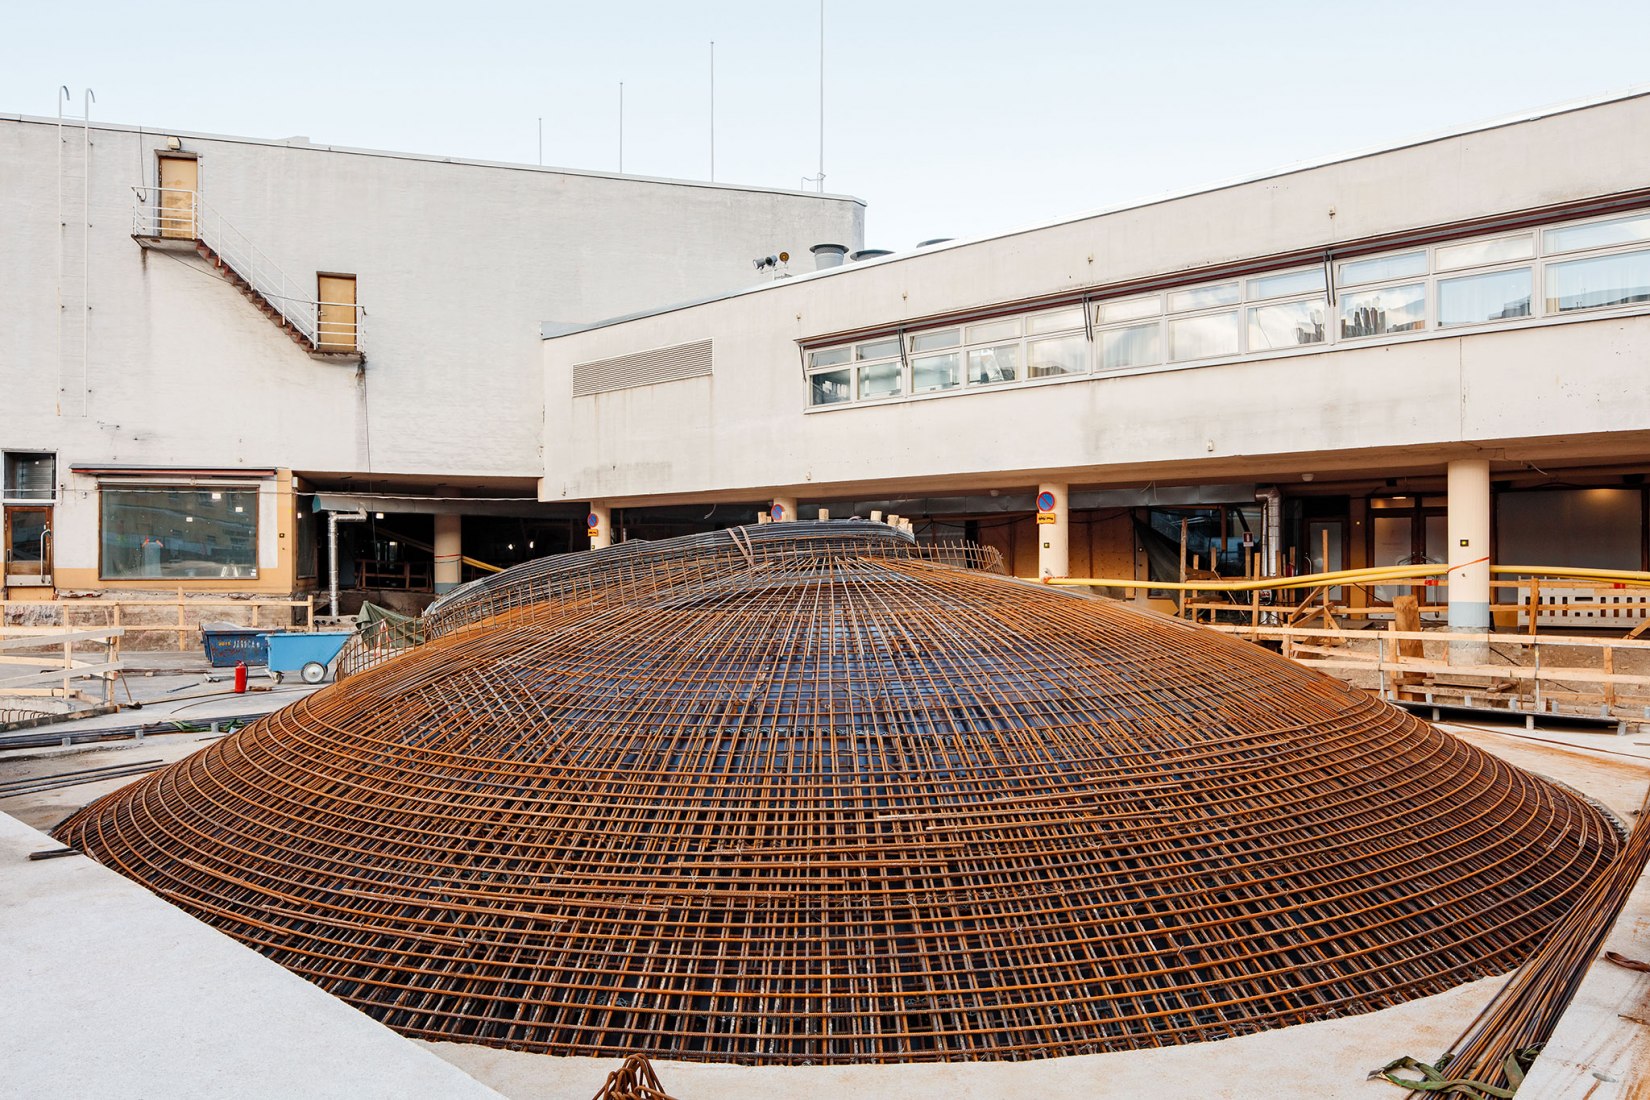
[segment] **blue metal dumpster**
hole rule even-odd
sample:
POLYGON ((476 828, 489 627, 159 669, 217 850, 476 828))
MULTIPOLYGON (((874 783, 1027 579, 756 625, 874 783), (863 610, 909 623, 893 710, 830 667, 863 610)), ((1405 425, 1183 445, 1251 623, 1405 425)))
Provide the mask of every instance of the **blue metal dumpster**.
POLYGON ((278 681, 281 673, 298 672, 306 683, 318 683, 326 678, 329 667, 353 635, 354 631, 323 631, 308 633, 271 633, 263 636, 268 645, 268 667, 278 681))

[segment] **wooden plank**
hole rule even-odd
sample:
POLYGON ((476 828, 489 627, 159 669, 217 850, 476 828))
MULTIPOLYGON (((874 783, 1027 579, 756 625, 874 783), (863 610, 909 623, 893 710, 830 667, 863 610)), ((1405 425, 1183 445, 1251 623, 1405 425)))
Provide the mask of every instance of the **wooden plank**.
POLYGON ((119 672, 122 666, 120 661, 112 661, 99 664, 82 665, 67 669, 57 667, 26 675, 0 677, 0 691, 7 691, 60 680, 66 683, 72 679, 77 679, 107 672, 119 672))
MULTIPOLYGON (((1599 648, 1605 646, 1621 649, 1650 649, 1650 639, 1632 640, 1616 637, 1594 637, 1542 635, 1532 638, 1527 635, 1471 632, 1433 631, 1385 631, 1382 635, 1442 642, 1485 642, 1499 645, 1524 646, 1539 644, 1550 647, 1599 648)), ((1260 633, 1279 636, 1288 633, 1298 636, 1314 636, 1353 640, 1371 636, 1371 632, 1344 629, 1330 630, 1318 627, 1300 627, 1266 626, 1260 633)), ((1206 628, 1226 633, 1251 633, 1248 625, 1214 624, 1206 628)))
POLYGON ((1382 660, 1379 664, 1342 658, 1329 658, 1299 662, 1314 668, 1344 667, 1361 670, 1400 671, 1414 671, 1430 674, 1438 673, 1455 677, 1474 676, 1492 680, 1551 680, 1598 684, 1609 683, 1627 686, 1650 686, 1650 676, 1612 673, 1608 674, 1595 670, 1569 667, 1535 669, 1516 666, 1452 666, 1444 663, 1382 660))
POLYGON ((0 638, 0 652, 23 649, 61 642, 104 640, 120 636, 124 631, 122 627, 63 632, 60 628, 50 635, 30 635, 14 638, 0 638), (49 643, 40 639, 49 639, 49 643))

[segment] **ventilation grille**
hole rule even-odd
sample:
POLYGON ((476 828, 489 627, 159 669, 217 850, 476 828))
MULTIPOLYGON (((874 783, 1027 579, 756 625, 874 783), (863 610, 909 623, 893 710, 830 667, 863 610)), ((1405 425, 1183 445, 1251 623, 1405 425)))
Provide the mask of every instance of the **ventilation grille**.
POLYGON ((665 382, 710 375, 712 371, 712 341, 707 339, 603 360, 575 364, 572 373, 572 391, 574 398, 665 382))

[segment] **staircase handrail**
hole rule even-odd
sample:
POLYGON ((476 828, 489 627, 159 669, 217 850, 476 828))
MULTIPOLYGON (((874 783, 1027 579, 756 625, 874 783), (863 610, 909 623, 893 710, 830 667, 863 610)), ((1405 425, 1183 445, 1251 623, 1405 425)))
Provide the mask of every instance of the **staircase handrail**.
POLYGON ((206 246, 315 348, 346 345, 332 332, 323 333, 319 310, 322 304, 348 306, 354 310, 353 332, 354 340, 346 342, 355 350, 360 349, 363 310, 353 303, 320 303, 316 297, 295 293, 308 285, 289 276, 246 236, 232 225, 195 190, 134 186, 134 237, 186 236, 206 246), (163 206, 162 195, 188 195, 187 208, 163 206))

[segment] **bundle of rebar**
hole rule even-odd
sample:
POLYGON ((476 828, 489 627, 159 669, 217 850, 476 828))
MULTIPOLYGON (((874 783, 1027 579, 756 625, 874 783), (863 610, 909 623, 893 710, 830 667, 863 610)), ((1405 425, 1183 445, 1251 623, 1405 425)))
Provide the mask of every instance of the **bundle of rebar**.
POLYGON ((1155 615, 933 560, 869 524, 779 524, 544 567, 449 604, 488 611, 87 807, 56 835, 407 1035, 561 1053, 783 1064, 1026 1058, 1192 1042, 1377 1009, 1513 968, 1575 905, 1622 844, 1600 810, 1355 689, 1241 642, 1155 615))
POLYGON ((1436 1065, 1451 1077, 1491 1088, 1517 1090, 1523 1072, 1536 1057, 1574 997, 1650 859, 1650 796, 1648 792, 1623 850, 1605 872, 1595 877, 1568 913, 1544 938, 1534 953, 1508 980, 1436 1065))

